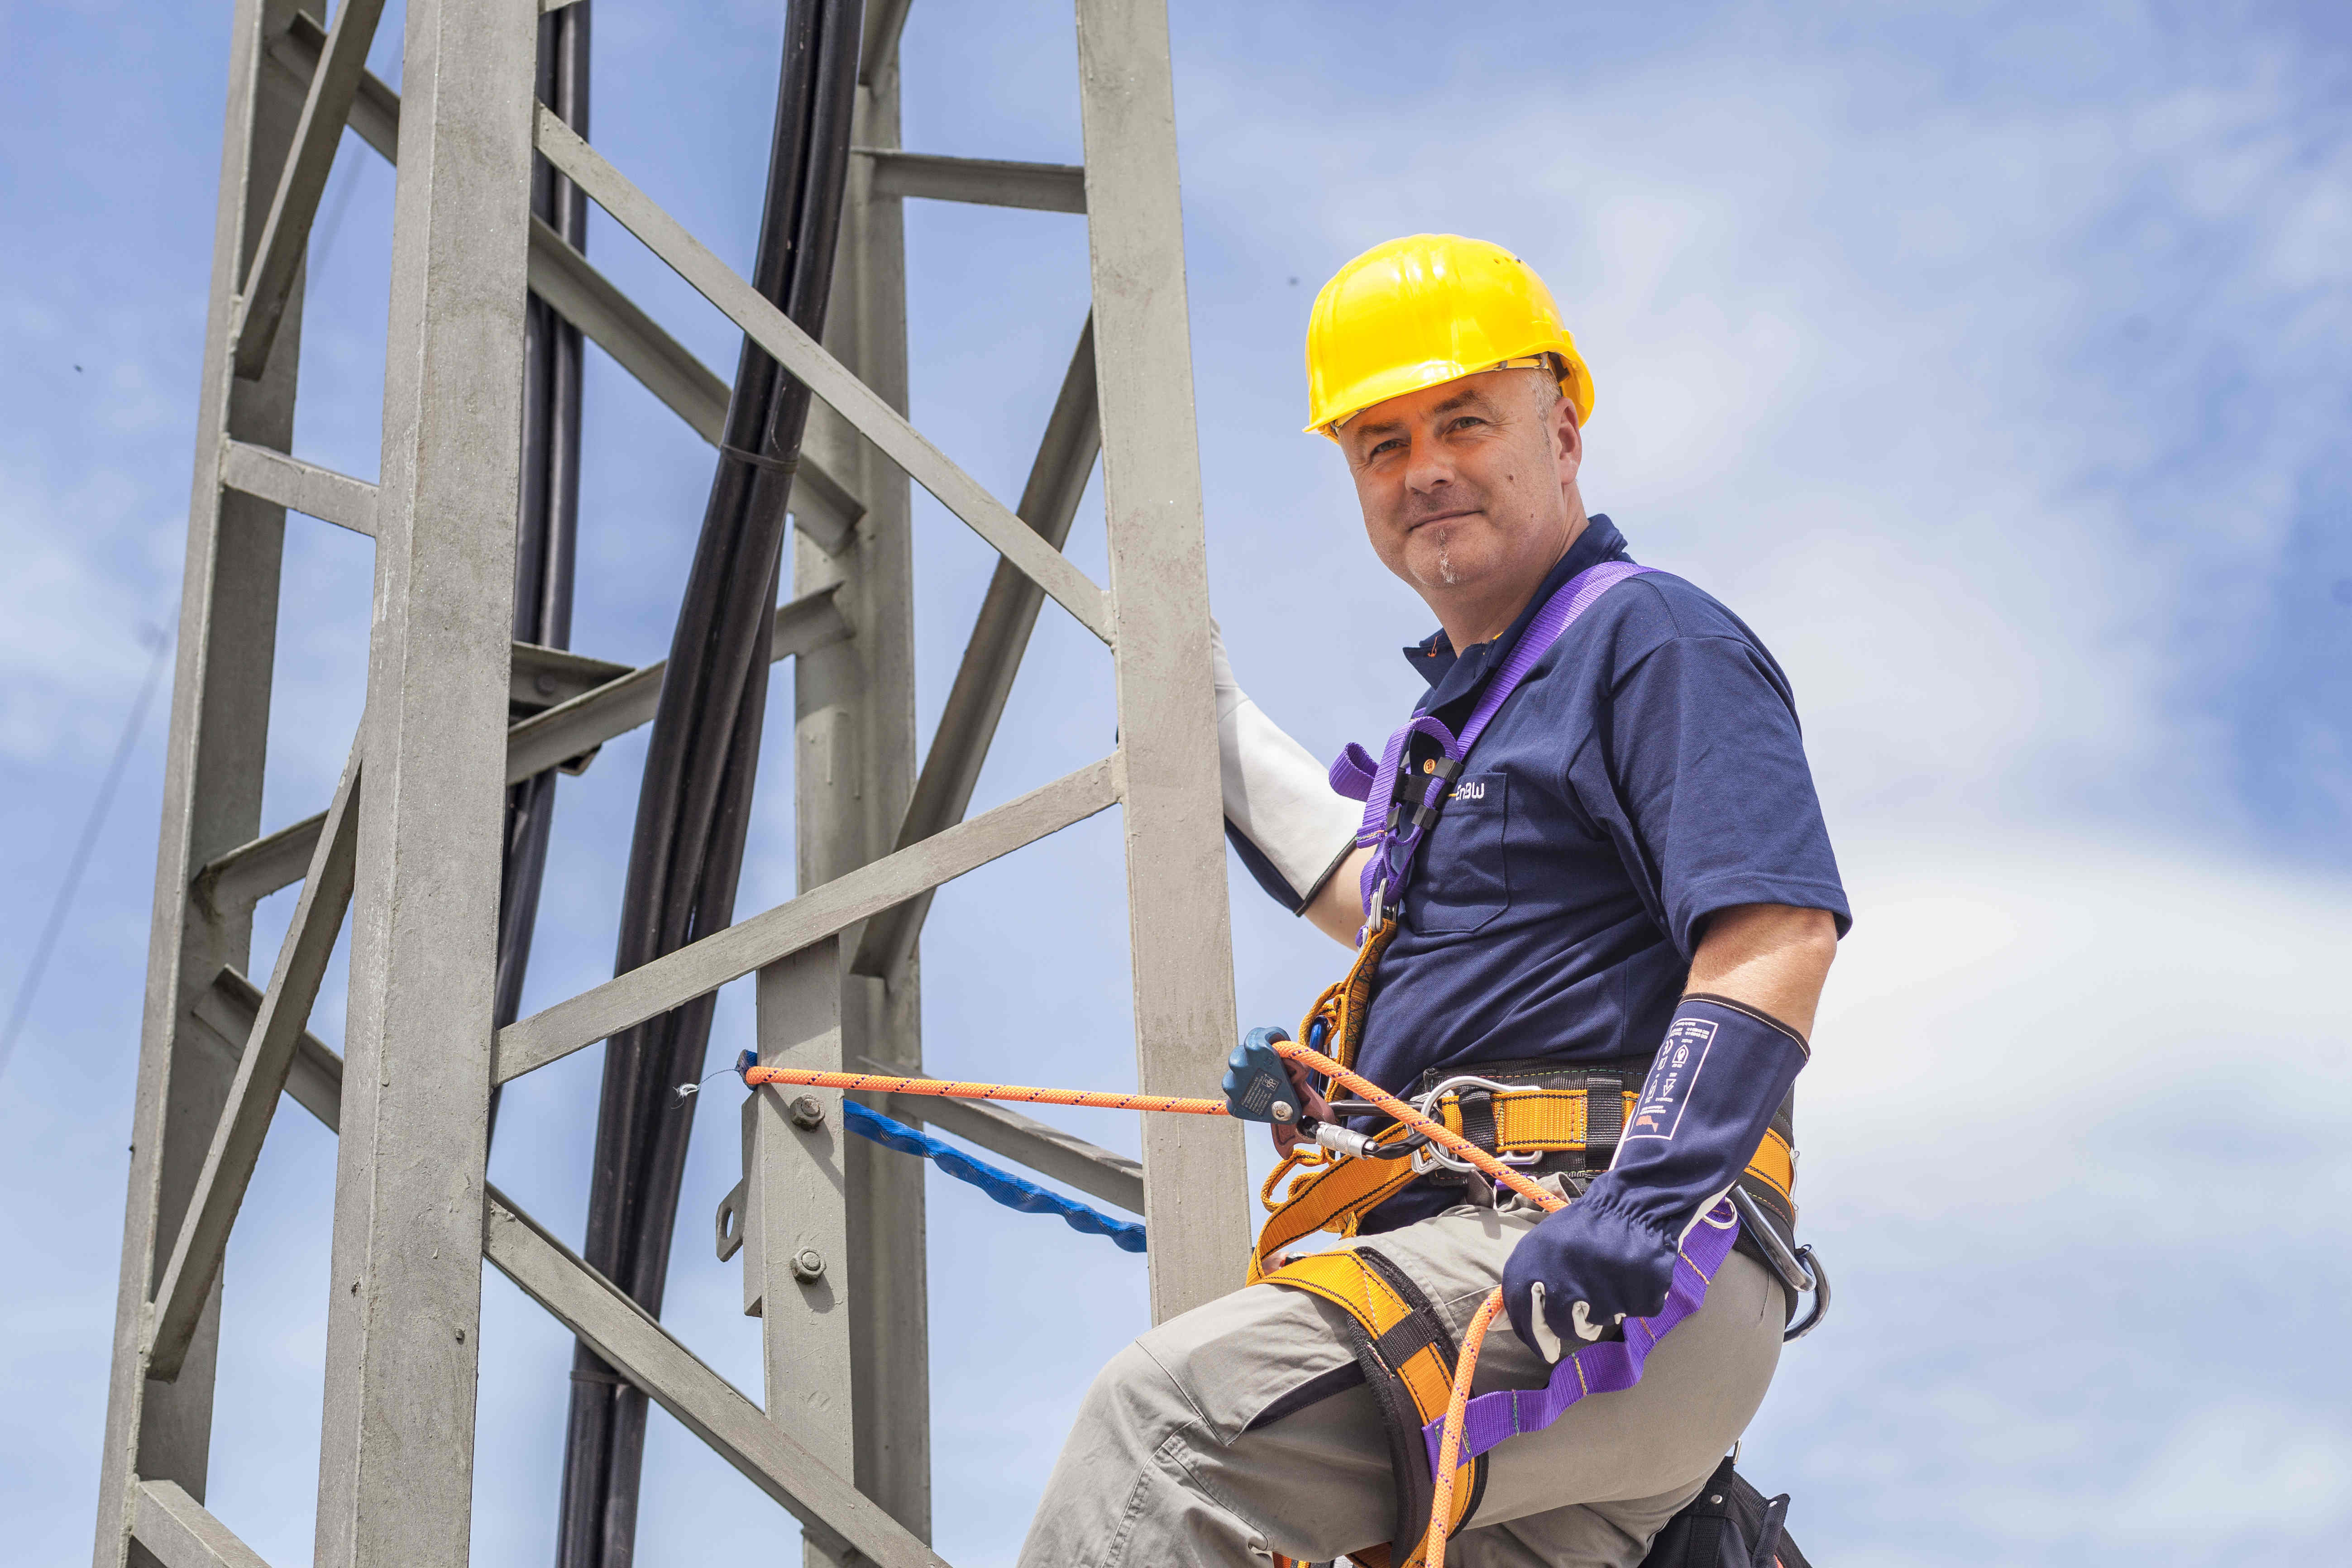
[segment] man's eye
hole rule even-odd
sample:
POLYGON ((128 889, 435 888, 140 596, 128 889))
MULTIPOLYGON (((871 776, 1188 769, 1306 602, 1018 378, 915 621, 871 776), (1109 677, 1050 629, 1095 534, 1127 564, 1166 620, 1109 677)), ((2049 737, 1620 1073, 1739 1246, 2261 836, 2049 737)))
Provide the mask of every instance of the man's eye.
POLYGON ((1378 443, 1367 453, 1368 458, 1378 458, 1402 449, 1404 443, 1399 438, 1391 438, 1378 443))
POLYGON ((1466 415, 1459 416, 1450 423, 1449 428, 1456 431, 1487 423, 1483 417, 1466 415))

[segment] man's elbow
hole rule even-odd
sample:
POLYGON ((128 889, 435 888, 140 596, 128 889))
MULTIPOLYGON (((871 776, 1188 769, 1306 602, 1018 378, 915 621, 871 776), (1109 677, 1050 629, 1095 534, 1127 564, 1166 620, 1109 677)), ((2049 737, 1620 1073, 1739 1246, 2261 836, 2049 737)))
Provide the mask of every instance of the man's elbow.
POLYGON ((1765 903, 1728 906, 1709 916, 1702 929, 1695 962, 1703 966, 1734 966, 1760 960, 1817 967, 1824 974, 1834 957, 1838 943, 1835 916, 1826 910, 1765 903))
POLYGON ((1819 976, 1825 978, 1838 953, 1839 942, 1835 916, 1825 910, 1788 908, 1783 912, 1790 917, 1788 939, 1791 958, 1807 965, 1819 976))
POLYGON ((1690 967, 1690 990, 1720 995, 1759 1008, 1801 1033, 1809 1036, 1817 1003, 1838 945, 1835 916, 1823 910, 1761 903, 1730 907, 1717 911, 1707 922, 1690 967))

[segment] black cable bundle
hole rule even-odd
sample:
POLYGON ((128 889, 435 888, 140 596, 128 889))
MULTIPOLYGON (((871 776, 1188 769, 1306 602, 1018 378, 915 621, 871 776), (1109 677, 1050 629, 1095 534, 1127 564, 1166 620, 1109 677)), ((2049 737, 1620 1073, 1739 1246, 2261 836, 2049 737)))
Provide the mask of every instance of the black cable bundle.
MULTIPOLYGON (((526 306, 524 409, 513 630, 516 640, 556 647, 570 647, 578 515, 583 349, 581 331, 534 295, 526 306)), ((501 1028, 518 1016, 545 867, 558 773, 551 770, 509 787, 498 932, 495 1022, 501 1028)), ((580 0, 540 21, 537 95, 576 132, 588 135, 590 0, 580 0)), ((534 156, 530 210, 584 253, 588 204, 584 195, 542 158, 534 156)), ((494 1089, 490 1114, 494 1131, 499 1095, 494 1089)))
MULTIPOLYGON (((811 394, 747 338, 742 346, 721 449, 654 721, 631 852, 615 968, 623 973, 731 923, 761 740, 787 507, 811 394)), ((650 1312, 659 1314, 694 1104, 677 1102, 670 1086, 700 1078, 715 1000, 709 996, 613 1037, 608 1042, 583 1258, 650 1312)), ((813 337, 822 337, 843 205, 862 22, 860 0, 796 0, 788 10, 768 184, 752 284, 813 337)), ((621 1568, 632 1559, 647 1402, 583 1343, 576 1350, 558 1551, 559 1568, 621 1568)))

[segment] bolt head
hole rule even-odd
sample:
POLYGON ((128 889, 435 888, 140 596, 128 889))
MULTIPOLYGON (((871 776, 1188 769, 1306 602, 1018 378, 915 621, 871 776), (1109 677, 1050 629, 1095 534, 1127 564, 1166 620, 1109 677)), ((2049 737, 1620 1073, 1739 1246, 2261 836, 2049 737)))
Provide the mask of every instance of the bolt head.
POLYGON ((788 1108, 788 1115, 794 1125, 804 1130, 814 1130, 822 1127, 825 1121, 823 1104, 814 1096, 802 1095, 793 1099, 788 1108))
POLYGON ((813 1282, 824 1277, 825 1265, 821 1254, 813 1248, 803 1248, 793 1256, 791 1266, 795 1278, 803 1282, 813 1282))
POLYGON ((1268 1106, 1269 1112, 1276 1121, 1286 1122, 1291 1120, 1295 1112, 1295 1109, 1289 1101, 1276 1100, 1268 1106))
POLYGON ((535 678, 534 687, 541 695, 551 695, 556 689, 557 681, 551 673, 542 672, 535 678))

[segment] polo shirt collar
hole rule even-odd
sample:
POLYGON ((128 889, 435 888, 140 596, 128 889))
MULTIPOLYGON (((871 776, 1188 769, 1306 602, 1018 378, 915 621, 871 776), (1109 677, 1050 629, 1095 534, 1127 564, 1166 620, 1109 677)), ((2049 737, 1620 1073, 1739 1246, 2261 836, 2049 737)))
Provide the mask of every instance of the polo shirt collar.
POLYGON ((1512 648, 1542 605, 1570 578, 1601 562, 1628 558, 1625 538, 1605 514, 1593 514, 1577 541, 1556 564, 1507 631, 1497 637, 1456 653, 1442 628, 1419 643, 1402 650, 1410 664, 1432 688, 1421 709, 1429 712, 1465 698, 1476 689, 1489 670, 1512 648))

